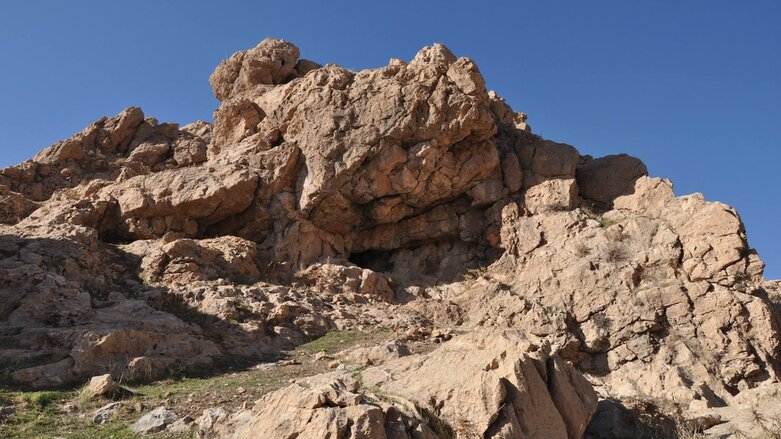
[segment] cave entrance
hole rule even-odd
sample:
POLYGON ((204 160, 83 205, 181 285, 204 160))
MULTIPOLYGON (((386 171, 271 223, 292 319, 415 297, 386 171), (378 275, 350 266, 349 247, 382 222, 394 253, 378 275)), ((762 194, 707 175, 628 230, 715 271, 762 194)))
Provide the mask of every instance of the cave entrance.
POLYGON ((391 258, 391 252, 386 250, 367 250, 363 252, 351 253, 347 260, 362 268, 369 269, 376 272, 383 272, 387 273, 392 272, 394 267, 391 258))

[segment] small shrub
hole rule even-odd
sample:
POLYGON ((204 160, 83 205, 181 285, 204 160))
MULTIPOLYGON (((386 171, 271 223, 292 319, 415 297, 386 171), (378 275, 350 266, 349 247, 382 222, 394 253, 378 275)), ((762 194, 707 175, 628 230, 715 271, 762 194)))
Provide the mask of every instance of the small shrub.
POLYGON ((595 326, 600 329, 607 330, 612 326, 612 322, 604 313, 600 312, 593 315, 591 319, 595 326))
POLYGON ((416 404, 415 408, 425 422, 437 436, 437 437, 445 439, 456 439, 456 434, 452 427, 443 420, 426 408, 416 404))
POLYGON ((485 267, 480 266, 480 267, 467 270, 467 271, 463 276, 463 282, 465 283, 465 287, 468 289, 472 288, 477 281, 481 278, 488 278, 488 269, 485 267))
POLYGON ((584 243, 580 242, 577 242, 573 247, 573 251, 576 256, 582 258, 590 254, 590 250, 584 243))
POLYGON ((613 225, 616 224, 616 221, 606 218, 603 217, 605 216, 600 216, 595 219, 598 221, 601 228, 608 228, 613 225))
POLYGON ((352 373, 352 378, 356 380, 358 389, 362 389, 364 384, 363 383, 363 379, 361 371, 357 371, 352 373))
POLYGON ((625 245, 616 242, 612 242, 607 245, 605 252, 605 258, 608 262, 617 263, 624 262, 629 259, 629 254, 627 250, 625 245))

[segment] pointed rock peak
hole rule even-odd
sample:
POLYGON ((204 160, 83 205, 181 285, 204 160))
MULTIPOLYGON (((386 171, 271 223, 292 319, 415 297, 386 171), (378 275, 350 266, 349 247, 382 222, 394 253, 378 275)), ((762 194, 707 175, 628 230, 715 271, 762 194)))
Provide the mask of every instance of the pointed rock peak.
POLYGON ((283 83, 295 76, 296 67, 300 52, 298 48, 291 43, 278 39, 267 38, 254 48, 246 51, 238 51, 228 59, 221 62, 209 79, 216 98, 222 101, 230 98, 259 84, 274 85, 283 83))
POLYGON ((425 47, 420 50, 411 62, 412 65, 425 64, 437 64, 450 65, 456 61, 455 55, 444 45, 436 42, 434 45, 425 47))

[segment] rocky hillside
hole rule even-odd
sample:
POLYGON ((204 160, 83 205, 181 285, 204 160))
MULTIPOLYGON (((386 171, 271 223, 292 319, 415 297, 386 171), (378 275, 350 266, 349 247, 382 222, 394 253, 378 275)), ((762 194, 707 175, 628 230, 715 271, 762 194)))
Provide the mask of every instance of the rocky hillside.
POLYGON ((335 372, 314 376, 263 396, 254 407, 222 415, 201 434, 221 437, 474 438, 637 437, 632 408, 652 404, 697 430, 757 432, 762 420, 744 420, 745 410, 781 420, 777 401, 781 356, 780 287, 762 278, 763 263, 747 243, 745 228, 734 209, 696 194, 676 198, 669 180, 649 177, 641 160, 625 155, 594 158, 531 133, 524 114, 515 112, 485 84, 477 65, 439 45, 424 48, 409 62, 393 59, 386 67, 356 72, 299 58, 299 49, 285 41, 269 39, 222 62, 209 80, 220 104, 211 123, 163 124, 132 107, 40 152, 33 159, 0 171, 0 316, 0 372, 6 385, 47 388, 82 384, 92 376, 109 373, 122 382, 153 381, 175 373, 214 375, 226 369, 280 359, 281 352, 336 330, 390 329, 395 349, 382 345, 348 354, 335 372), (435 341, 438 348, 410 354, 404 343, 435 341))

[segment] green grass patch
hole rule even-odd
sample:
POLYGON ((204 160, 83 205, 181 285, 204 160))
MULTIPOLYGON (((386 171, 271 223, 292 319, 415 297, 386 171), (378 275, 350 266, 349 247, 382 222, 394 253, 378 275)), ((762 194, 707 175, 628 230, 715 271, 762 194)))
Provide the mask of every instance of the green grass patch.
POLYGON ((129 388, 133 392, 141 397, 150 398, 165 398, 210 392, 236 391, 239 387, 261 389, 272 389, 278 387, 281 383, 280 378, 263 371, 253 371, 255 372, 230 375, 225 375, 208 378, 184 378, 175 380, 171 379, 129 388))
POLYGON ((346 330, 344 331, 332 331, 317 339, 298 347, 298 349, 307 353, 312 354, 323 351, 330 353, 337 352, 351 346, 356 344, 367 337, 367 333, 355 330, 346 330))
MULTIPOLYGON (((131 431, 132 424, 144 414, 161 405, 165 405, 180 415, 198 416, 205 407, 222 406, 229 411, 238 409, 244 402, 251 402, 270 392, 286 385, 290 379, 316 374, 325 371, 325 364, 315 364, 308 361, 315 352, 325 351, 331 353, 387 337, 392 332, 377 330, 363 332, 355 330, 331 332, 290 352, 290 356, 301 361, 300 365, 275 367, 268 369, 251 369, 207 377, 193 377, 171 378, 147 384, 123 386, 129 391, 114 395, 123 402, 123 408, 115 414, 111 422, 105 425, 96 425, 91 422, 95 410, 112 400, 104 398, 97 398, 84 394, 82 388, 58 391, 18 391, 14 388, 0 389, 0 407, 13 407, 15 412, 0 420, 0 439, 64 437, 70 439, 89 439, 98 438, 125 439, 142 437, 131 431), (76 413, 65 412, 63 406, 67 404, 74 404, 79 408, 76 413)), ((191 433, 176 435, 160 433, 154 435, 154 439, 181 439, 195 437, 191 433)), ((356 374, 356 379, 360 380, 360 374, 356 374)))
MULTIPOLYGON (((109 402, 108 400, 98 399, 80 402, 80 413, 68 413, 63 410, 63 405, 79 400, 79 390, 70 391, 10 392, 0 392, 0 402, 5 405, 13 405, 16 411, 4 419, 0 420, 0 439, 48 439, 58 437, 73 439, 121 439, 140 438, 141 436, 131 431, 132 424, 142 415, 131 410, 134 400, 124 400, 125 407, 116 414, 110 423, 103 425, 92 424, 92 414, 99 407, 109 402)), ((177 435, 161 433, 154 436, 160 439, 183 439, 193 437, 189 434, 177 435)))

